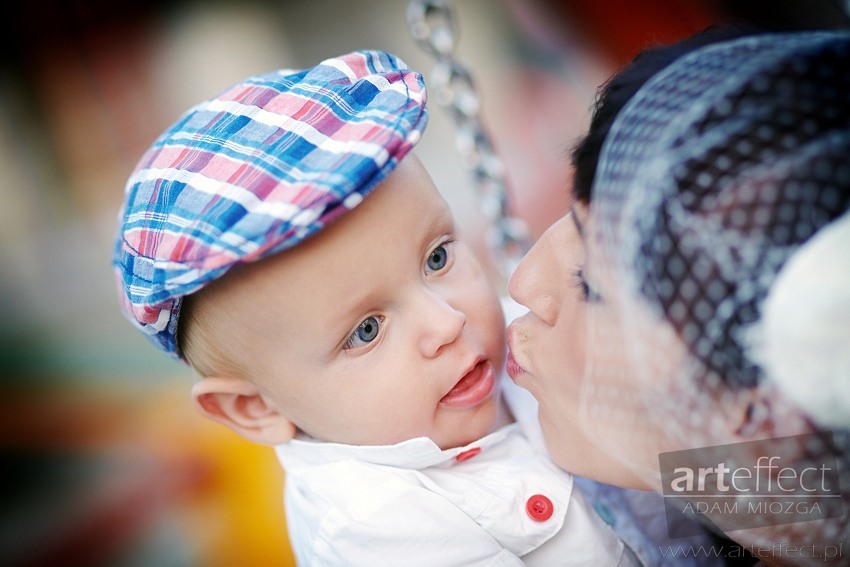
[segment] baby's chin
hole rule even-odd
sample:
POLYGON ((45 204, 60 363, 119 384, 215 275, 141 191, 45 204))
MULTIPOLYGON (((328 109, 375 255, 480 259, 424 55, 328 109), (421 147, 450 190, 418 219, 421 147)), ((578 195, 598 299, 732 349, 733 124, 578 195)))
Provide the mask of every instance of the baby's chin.
POLYGON ((513 422, 513 417, 502 399, 501 393, 497 391, 489 401, 486 407, 479 408, 479 413, 469 419, 468 428, 461 432, 459 427, 438 437, 432 436, 431 439, 443 450, 466 446, 486 436, 500 428, 513 422))

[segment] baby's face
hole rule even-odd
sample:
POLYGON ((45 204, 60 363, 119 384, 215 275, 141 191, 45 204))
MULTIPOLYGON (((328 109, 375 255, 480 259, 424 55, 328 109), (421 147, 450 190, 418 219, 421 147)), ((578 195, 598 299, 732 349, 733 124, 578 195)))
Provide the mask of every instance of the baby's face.
POLYGON ((426 171, 414 156, 408 156, 356 209, 295 249, 263 261, 227 290, 227 316, 243 329, 246 346, 239 357, 279 412, 312 437, 328 441, 362 445, 390 444, 425 435, 444 448, 464 445, 492 431, 498 417, 500 393, 496 383, 505 358, 504 323, 499 301, 478 261, 466 245, 456 240, 453 218, 426 171))

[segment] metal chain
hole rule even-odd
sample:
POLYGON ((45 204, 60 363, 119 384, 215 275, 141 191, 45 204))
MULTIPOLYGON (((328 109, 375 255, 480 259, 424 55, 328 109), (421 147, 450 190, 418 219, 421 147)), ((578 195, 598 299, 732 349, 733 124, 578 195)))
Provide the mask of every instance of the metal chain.
POLYGON ((480 103, 471 75, 466 67, 455 55, 457 31, 448 0, 409 0, 407 12, 407 21, 410 32, 417 45, 436 59, 428 87, 437 104, 449 110, 455 125, 455 141, 464 165, 472 174, 480 206, 489 223, 487 241, 494 263, 505 278, 509 277, 530 246, 527 226, 524 221, 509 214, 504 164, 496 153, 479 115, 480 103))

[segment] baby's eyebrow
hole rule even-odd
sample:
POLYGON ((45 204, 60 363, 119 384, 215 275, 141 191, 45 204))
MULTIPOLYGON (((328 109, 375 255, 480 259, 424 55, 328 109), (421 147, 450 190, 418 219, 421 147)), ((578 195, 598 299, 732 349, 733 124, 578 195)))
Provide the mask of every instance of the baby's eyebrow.
POLYGON ((425 234, 427 236, 439 231, 444 224, 449 224, 454 228, 454 218, 451 210, 446 204, 437 215, 435 215, 425 234))
POLYGON ((333 316, 328 318, 328 323, 326 329, 327 333, 339 340, 333 350, 338 350, 343 345, 355 328, 368 314, 375 306, 379 299, 379 292, 372 286, 367 287, 348 288, 345 296, 340 298, 331 312, 333 316))
POLYGON ((357 318, 368 309, 364 306, 367 304, 366 299, 360 300, 353 297, 349 297, 339 303, 334 311, 334 321, 332 325, 335 334, 346 334, 346 339, 351 326, 360 322, 357 318))

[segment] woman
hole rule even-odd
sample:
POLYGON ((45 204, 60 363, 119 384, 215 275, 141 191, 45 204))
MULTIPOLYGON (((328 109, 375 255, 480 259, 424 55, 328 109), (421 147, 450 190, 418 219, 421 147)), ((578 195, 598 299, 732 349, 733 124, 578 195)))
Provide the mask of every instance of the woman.
POLYGON ((841 504, 847 505, 850 464, 850 363, 845 353, 850 342, 850 228, 850 32, 761 33, 739 28, 717 28, 673 46, 646 52, 602 88, 587 137, 573 151, 575 170, 573 209, 540 238, 510 279, 509 292, 530 311, 509 326, 509 373, 540 400, 540 418, 549 446, 559 464, 579 475, 620 486, 660 491, 686 513, 706 519, 768 564, 848 562, 850 531, 841 504), (824 475, 817 491, 812 491, 813 469, 824 475))

